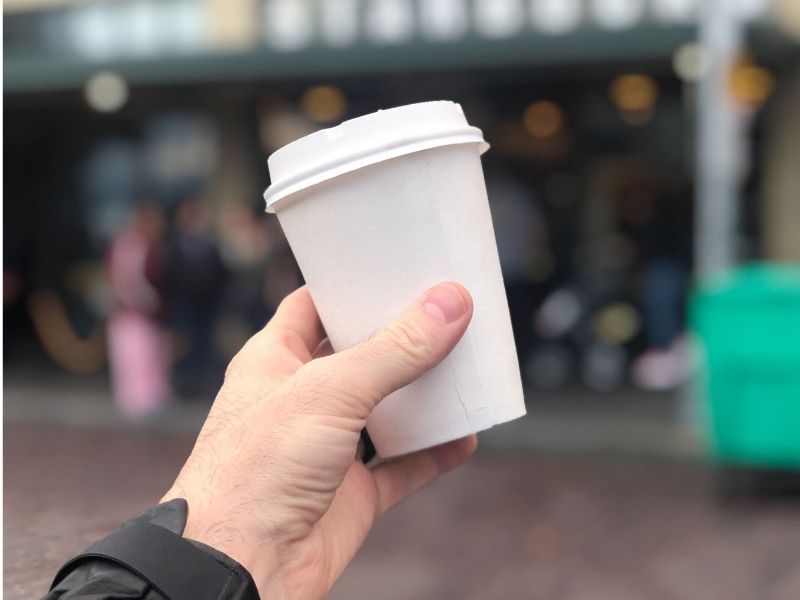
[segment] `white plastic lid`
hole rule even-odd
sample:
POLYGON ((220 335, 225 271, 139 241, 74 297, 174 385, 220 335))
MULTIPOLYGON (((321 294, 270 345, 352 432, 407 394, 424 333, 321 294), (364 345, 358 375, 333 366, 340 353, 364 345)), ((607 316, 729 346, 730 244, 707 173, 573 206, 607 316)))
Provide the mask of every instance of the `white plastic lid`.
POLYGON ((478 143, 482 154, 490 147, 484 140, 481 130, 468 124, 460 104, 448 101, 432 101, 383 110, 346 121, 335 127, 321 130, 299 139, 277 150, 267 160, 272 183, 264 194, 268 212, 274 212, 274 203, 298 191, 359 168, 410 153, 450 144, 478 143))

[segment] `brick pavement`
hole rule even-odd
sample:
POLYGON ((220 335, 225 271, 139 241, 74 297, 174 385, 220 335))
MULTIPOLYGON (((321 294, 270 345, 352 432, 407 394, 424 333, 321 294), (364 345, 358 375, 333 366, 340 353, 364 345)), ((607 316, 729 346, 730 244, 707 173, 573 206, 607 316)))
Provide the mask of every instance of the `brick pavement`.
MULTIPOLYGON (((493 599, 624 600, 797 600, 800 596, 800 501, 781 499, 756 499, 725 505, 715 499, 708 471, 694 463, 624 458, 481 452, 464 467, 407 501, 380 521, 357 558, 332 594, 331 600, 493 599)), ((4 597, 9 600, 40 597, 57 567, 65 558, 154 501, 164 491, 191 447, 190 434, 14 424, 5 426, 4 539, 4 597)))

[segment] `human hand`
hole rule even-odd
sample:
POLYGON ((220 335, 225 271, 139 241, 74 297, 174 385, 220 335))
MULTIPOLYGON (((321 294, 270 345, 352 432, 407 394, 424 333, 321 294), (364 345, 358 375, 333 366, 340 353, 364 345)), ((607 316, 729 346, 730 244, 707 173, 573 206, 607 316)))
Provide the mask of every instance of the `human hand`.
POLYGON ((356 455, 360 434, 372 409, 387 395, 415 380, 438 363, 455 347, 472 317, 472 300, 464 288, 451 282, 433 287, 404 313, 365 342, 333 355, 306 287, 289 295, 263 330, 250 339, 230 363, 225 380, 187 462, 164 500, 184 497, 190 506, 184 536, 210 545, 234 558, 251 572, 263 599, 319 599, 326 595, 363 542, 376 517, 430 481, 464 461, 478 445, 475 435, 367 468, 356 455))

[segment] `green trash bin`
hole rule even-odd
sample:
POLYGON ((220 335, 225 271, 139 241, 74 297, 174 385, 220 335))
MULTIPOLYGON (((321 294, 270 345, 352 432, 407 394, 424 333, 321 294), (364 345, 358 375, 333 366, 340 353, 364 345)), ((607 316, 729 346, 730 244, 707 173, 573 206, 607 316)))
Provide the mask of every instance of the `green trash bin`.
POLYGON ((690 325, 699 343, 700 368, 698 372, 697 388, 700 394, 712 455, 717 462, 725 466, 745 466, 759 468, 800 469, 800 268, 767 264, 755 264, 700 284, 690 300, 690 325))

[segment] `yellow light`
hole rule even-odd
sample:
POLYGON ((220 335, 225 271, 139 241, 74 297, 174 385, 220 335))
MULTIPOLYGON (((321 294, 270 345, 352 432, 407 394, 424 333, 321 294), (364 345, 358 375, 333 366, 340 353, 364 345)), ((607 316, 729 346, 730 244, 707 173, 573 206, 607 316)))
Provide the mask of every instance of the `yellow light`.
POLYGON ((331 122, 339 119, 344 115, 347 105, 347 99, 342 91, 332 86, 321 86, 312 87, 305 91, 301 98, 300 103, 301 108, 306 115, 312 119, 319 122, 331 122))
POLYGON ((526 109, 523 116, 523 121, 525 129, 532 137, 541 139, 551 137, 558 133, 562 127, 564 121, 563 112, 558 105, 550 101, 542 100, 530 104, 526 109))
POLYGON ((642 111, 650 109, 655 105, 658 95, 658 86, 655 80, 650 76, 641 74, 627 74, 616 77, 609 86, 609 96, 617 108, 623 111, 642 111))
POLYGON ((764 103, 774 90, 775 84, 775 77, 768 69, 752 64, 740 64, 733 69, 730 80, 731 92, 735 99, 745 104, 758 106, 764 103))
POLYGON ((625 303, 613 303, 603 308, 593 316, 591 324, 594 334, 603 341, 614 344, 624 344, 634 337, 640 329, 641 321, 638 313, 634 307, 625 303))

